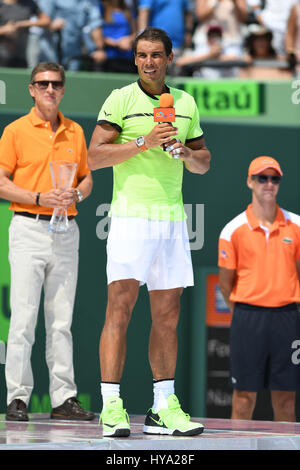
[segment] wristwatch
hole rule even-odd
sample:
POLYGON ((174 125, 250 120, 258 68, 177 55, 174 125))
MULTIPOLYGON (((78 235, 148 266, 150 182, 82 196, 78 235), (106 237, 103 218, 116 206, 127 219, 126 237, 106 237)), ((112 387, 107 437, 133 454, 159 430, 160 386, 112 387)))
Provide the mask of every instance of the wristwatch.
POLYGON ((79 191, 81 190, 75 189, 77 196, 77 201, 80 202, 83 200, 83 196, 81 192, 79 191))
POLYGON ((136 138, 136 141, 135 141, 138 148, 143 150, 143 151, 147 150, 147 148, 145 144, 145 138, 142 136, 140 136, 136 138))

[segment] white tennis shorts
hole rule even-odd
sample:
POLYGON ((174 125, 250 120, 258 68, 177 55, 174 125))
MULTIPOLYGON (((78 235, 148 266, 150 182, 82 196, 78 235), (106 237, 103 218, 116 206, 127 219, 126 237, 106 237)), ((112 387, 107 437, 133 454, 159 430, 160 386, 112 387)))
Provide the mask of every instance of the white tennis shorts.
POLYGON ((153 220, 138 218, 117 217, 113 216, 111 220, 111 224, 107 242, 107 276, 108 284, 114 281, 125 279, 135 279, 139 281, 140 285, 147 284, 148 290, 159 290, 190 286, 194 285, 193 270, 186 221, 175 221, 153 220))

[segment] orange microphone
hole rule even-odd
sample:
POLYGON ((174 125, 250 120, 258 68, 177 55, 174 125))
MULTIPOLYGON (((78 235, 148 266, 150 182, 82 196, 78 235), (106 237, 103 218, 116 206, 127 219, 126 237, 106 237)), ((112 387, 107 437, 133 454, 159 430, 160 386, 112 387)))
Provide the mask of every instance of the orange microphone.
POLYGON ((159 102, 159 106, 158 108, 154 108, 154 122, 161 122, 159 123, 165 122, 169 123, 171 122, 175 122, 175 108, 173 107, 174 101, 173 96, 169 93, 162 93, 164 94, 160 95, 159 102))
MULTIPOLYGON (((175 108, 173 107, 174 101, 173 96, 169 93, 164 93, 160 95, 159 102, 159 106, 158 108, 154 108, 154 122, 162 123, 164 122, 168 123, 175 122, 175 108)), ((166 151, 166 144, 162 145, 164 151, 166 151)))

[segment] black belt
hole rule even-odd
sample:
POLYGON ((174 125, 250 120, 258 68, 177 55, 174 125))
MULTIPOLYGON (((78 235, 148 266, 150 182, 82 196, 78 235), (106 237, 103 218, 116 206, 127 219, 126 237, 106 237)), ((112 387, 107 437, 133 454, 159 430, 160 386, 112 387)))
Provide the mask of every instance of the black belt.
POLYGON ((247 310, 266 311, 266 310, 281 311, 291 311, 296 309, 297 311, 297 307, 296 303, 292 303, 277 307, 269 307, 259 306, 251 304, 236 302, 235 305, 242 309, 247 310))
MULTIPOLYGON (((41 214, 37 214, 25 212, 14 212, 14 215, 20 215, 26 217, 37 219, 50 221, 52 217, 52 215, 41 214)), ((75 216, 68 216, 68 220, 70 220, 74 219, 75 216)))

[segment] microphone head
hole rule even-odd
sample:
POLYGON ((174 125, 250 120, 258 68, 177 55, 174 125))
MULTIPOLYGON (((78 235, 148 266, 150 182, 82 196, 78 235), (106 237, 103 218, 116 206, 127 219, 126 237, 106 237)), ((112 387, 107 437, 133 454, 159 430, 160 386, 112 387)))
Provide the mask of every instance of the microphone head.
POLYGON ((159 102, 159 106, 158 108, 154 108, 154 122, 161 122, 159 123, 165 122, 169 123, 171 122, 175 122, 175 110, 173 107, 174 100, 172 95, 169 93, 165 93, 161 95, 160 94, 159 102))
POLYGON ((164 93, 160 95, 159 102, 159 107, 166 108, 172 108, 174 103, 174 101, 173 96, 169 93, 164 93))

